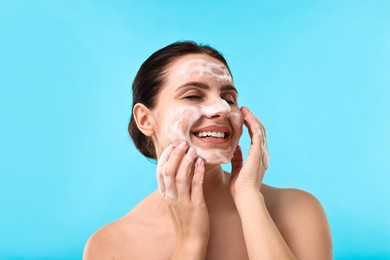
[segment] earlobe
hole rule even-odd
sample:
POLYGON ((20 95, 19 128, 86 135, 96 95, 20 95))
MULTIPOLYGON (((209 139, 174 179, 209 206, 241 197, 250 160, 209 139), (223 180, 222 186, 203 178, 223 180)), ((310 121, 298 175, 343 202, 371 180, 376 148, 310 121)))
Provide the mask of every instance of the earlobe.
POLYGON ((152 136, 154 133, 154 128, 153 119, 151 113, 151 112, 145 105, 141 103, 138 103, 134 105, 133 112, 133 116, 139 130, 146 136, 152 136))

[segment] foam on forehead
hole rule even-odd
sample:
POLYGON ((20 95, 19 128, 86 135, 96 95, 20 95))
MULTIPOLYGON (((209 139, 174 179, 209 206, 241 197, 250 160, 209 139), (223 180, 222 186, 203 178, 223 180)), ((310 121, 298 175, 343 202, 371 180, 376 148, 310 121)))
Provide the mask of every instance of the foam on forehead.
POLYGON ((191 60, 184 62, 181 66, 179 71, 179 75, 186 77, 190 77, 191 75, 195 74, 201 77, 205 77, 212 78, 218 81, 228 81, 232 82, 232 78, 227 68, 224 64, 208 61, 204 59, 191 59, 191 60))

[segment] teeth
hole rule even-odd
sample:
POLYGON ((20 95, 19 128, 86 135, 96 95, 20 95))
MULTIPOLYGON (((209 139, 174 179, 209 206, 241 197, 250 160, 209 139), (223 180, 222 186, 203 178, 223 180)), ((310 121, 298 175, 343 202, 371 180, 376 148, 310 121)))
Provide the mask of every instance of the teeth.
POLYGON ((225 133, 223 132, 199 132, 198 131, 197 136, 202 138, 203 137, 208 137, 221 138, 225 138, 225 133))

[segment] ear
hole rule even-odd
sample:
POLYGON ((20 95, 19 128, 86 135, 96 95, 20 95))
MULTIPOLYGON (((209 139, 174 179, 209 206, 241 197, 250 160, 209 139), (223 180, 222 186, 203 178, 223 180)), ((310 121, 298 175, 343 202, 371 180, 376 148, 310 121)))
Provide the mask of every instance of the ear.
POLYGON ((138 103, 134 105, 133 112, 133 116, 137 125, 137 126, 142 133, 146 136, 152 136, 154 133, 154 121, 150 111, 145 105, 141 103, 138 103))

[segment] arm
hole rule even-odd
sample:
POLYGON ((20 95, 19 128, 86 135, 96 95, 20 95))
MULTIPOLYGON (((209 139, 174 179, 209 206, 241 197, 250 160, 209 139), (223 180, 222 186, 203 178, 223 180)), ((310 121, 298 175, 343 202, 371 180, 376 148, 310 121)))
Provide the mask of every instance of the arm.
POLYGON ((260 191, 260 188, 264 174, 268 166, 268 162, 269 158, 267 148, 267 141, 264 127, 258 119, 245 107, 242 107, 242 113, 252 141, 247 160, 244 165, 242 162, 242 154, 240 149, 236 150, 232 163, 231 192, 241 218, 243 231, 249 258, 253 260, 258 259, 331 259, 331 255, 322 253, 327 251, 329 243, 325 243, 320 239, 307 240, 306 238, 310 232, 304 232, 307 231, 316 232, 317 237, 323 236, 320 230, 326 230, 327 224, 326 217, 319 221, 309 226, 302 225, 302 220, 307 220, 309 224, 312 215, 322 214, 317 207, 307 206, 306 212, 296 206, 294 200, 291 200, 280 207, 287 209, 277 213, 285 218, 277 224, 282 223, 282 228, 275 223, 267 209, 263 195, 260 191), (294 238, 290 240, 286 240, 286 238, 294 238), (279 232, 283 229, 283 233, 279 232))
MULTIPOLYGON (((181 259, 198 260, 205 259, 210 231, 209 226, 208 213, 203 194, 204 161, 200 158, 194 163, 196 156, 193 149, 188 149, 188 145, 184 143, 176 147, 169 146, 164 150, 158 162, 157 169, 157 177, 159 188, 165 208, 175 228, 176 234, 176 244, 171 259, 181 259)), ((136 244, 124 239, 121 235, 121 229, 111 223, 101 229, 91 236, 86 245, 84 250, 83 259, 139 259, 141 253, 133 249, 139 249, 136 244), (117 248, 121 248, 126 250, 125 255, 121 255, 117 248)), ((133 234, 132 239, 137 240, 137 237, 143 234, 133 234)))
MULTIPOLYGON (((326 215, 319 201, 312 195, 303 191, 295 189, 281 189, 276 202, 278 206, 274 207, 270 206, 269 211, 273 219, 284 239, 298 259, 332 259, 332 241, 330 229, 326 215)), ((275 203, 268 197, 274 194, 269 193, 264 189, 263 193, 267 203, 275 203)))
POLYGON ((253 191, 241 196, 235 200, 237 208, 241 218, 243 231, 246 245, 248 251, 249 259, 276 259, 280 260, 287 259, 296 259, 294 255, 280 233, 268 212, 262 194, 258 191, 253 191))
POLYGON ((194 164, 196 154, 193 148, 189 148, 185 142, 176 147, 169 146, 164 150, 158 161, 157 172, 157 178, 160 192, 164 200, 165 207, 169 214, 176 231, 176 246, 171 259, 183 259, 196 260, 205 259, 210 231, 208 213, 203 194, 204 163, 202 159, 198 158, 194 164))

